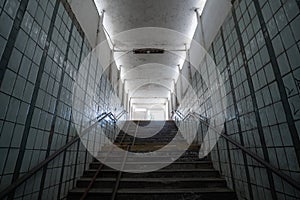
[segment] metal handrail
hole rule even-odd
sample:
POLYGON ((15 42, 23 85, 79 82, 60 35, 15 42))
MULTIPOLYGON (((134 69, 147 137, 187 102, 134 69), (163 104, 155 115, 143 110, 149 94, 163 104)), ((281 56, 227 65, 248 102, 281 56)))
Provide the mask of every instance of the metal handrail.
MULTIPOLYGON (((126 163, 127 157, 128 157, 128 153, 132 146, 133 147, 135 144, 137 133, 137 128, 136 126, 135 134, 133 140, 133 142, 129 145, 127 145, 127 148, 126 153, 124 157, 122 162, 122 166, 121 169, 123 169, 119 171, 116 181, 115 187, 114 187, 112 195, 111 200, 115 200, 117 195, 118 190, 120 183, 120 182, 122 175, 123 172, 121 171, 123 170, 126 163)), ((126 134, 124 134, 122 138, 122 142, 121 140, 120 144, 122 143, 124 139, 126 134)), ((128 125, 127 130, 129 126, 130 125, 128 125)), ((138 123, 139 125, 139 122, 138 123)))
POLYGON ((124 110, 116 116, 116 119, 119 120, 124 114, 128 114, 129 113, 125 110, 124 110))
MULTIPOLYGON (((80 199, 81 200, 87 199, 86 198, 87 196, 89 191, 90 191, 96 180, 100 172, 104 165, 105 164, 101 163, 98 168, 93 177, 88 186, 85 190, 80 199)), ((120 142, 121 143, 122 143, 125 137, 125 134, 124 134, 120 142)), ((111 146, 110 150, 108 151, 111 152, 114 147, 115 149, 115 146, 111 146)), ((105 158, 106 161, 108 155, 108 153, 105 158)), ((124 112, 123 110, 122 112, 124 112)))
POLYGON ((100 122, 106 118, 110 116, 114 116, 111 112, 107 113, 105 112, 96 117, 97 121, 83 131, 81 135, 78 135, 66 144, 44 160, 38 164, 30 170, 24 175, 18 179, 13 183, 0 192, 0 199, 2 199, 8 195, 13 191, 19 186, 31 177, 41 169, 47 164, 54 159, 59 155, 68 149, 68 148, 79 140, 80 140, 80 136, 83 136, 84 135, 90 130, 93 128, 100 122))
MULTIPOLYGON (((192 112, 188 113, 185 117, 180 111, 177 110, 176 109, 173 113, 179 117, 182 121, 184 121, 192 115, 192 112)), ((205 119, 205 121, 209 121, 207 120, 209 119, 197 113, 194 113, 193 111, 193 115, 197 115, 198 117, 196 118, 205 119)))
POLYGON ((175 109, 174 114, 178 115, 181 119, 182 119, 186 118, 184 116, 180 111, 176 110, 175 109))
MULTIPOLYGON (((187 119, 190 116, 197 118, 204 124, 220 135, 229 142, 236 146, 237 147, 242 151, 255 160, 261 164, 265 167, 270 170, 275 174, 284 180, 288 183, 295 188, 300 191, 300 182, 299 182, 295 180, 291 177, 287 175, 271 164, 251 151, 234 140, 227 135, 222 132, 220 133, 216 128, 212 126, 206 121, 202 119, 200 114, 194 112, 190 112, 184 117, 177 115, 183 120, 187 119)), ((177 113, 177 111, 173 112, 176 113, 177 113)))

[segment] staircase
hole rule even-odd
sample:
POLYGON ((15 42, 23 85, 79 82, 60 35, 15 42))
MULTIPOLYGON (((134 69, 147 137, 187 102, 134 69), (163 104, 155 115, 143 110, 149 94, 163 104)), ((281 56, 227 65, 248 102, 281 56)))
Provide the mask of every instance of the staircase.
MULTIPOLYGON (((227 188, 226 182, 213 167, 209 157, 202 160, 198 159, 198 154, 199 146, 193 144, 180 158, 168 166, 157 171, 145 173, 132 173, 120 172, 103 165, 92 187, 87 194, 86 199, 104 199, 133 200, 178 200, 176 199, 185 200, 216 200, 220 199, 225 200, 235 200, 236 196, 234 192, 227 188)), ((152 152, 163 147, 171 141, 177 132, 177 127, 173 121, 160 122, 140 121, 129 121, 125 123, 126 133, 122 130, 114 142, 121 148, 126 149, 130 146, 130 152, 152 152), (141 138, 149 135, 158 130, 159 130, 154 136, 146 138, 141 138)), ((101 164, 96 158, 94 162, 90 163, 89 168, 77 182, 76 187, 69 192, 68 199, 80 199, 84 193, 101 164)), ((169 157, 162 158, 154 158, 150 160, 146 160, 138 165, 142 168, 144 164, 156 164, 156 162, 168 161, 169 157)), ((130 168, 133 165, 132 158, 127 157, 124 167, 130 168)), ((120 162, 125 159, 115 155, 109 158, 113 162, 120 162)), ((176 147, 169 147, 170 155, 176 150, 176 147)))

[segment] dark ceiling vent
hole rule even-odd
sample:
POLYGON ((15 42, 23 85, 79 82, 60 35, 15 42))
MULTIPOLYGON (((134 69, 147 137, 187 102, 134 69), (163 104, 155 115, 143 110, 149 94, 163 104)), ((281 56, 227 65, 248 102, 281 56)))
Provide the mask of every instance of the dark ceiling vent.
POLYGON ((141 49, 134 49, 133 52, 135 54, 163 54, 164 52, 164 50, 163 49, 151 48, 143 48, 141 49))

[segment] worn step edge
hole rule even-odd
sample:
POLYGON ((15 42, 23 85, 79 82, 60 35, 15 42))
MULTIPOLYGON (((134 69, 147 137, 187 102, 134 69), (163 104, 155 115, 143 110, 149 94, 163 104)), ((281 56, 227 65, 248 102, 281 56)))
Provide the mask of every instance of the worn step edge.
MULTIPOLYGON (((209 178, 203 178, 205 177, 197 178, 163 178, 165 177, 159 178, 146 178, 148 177, 142 178, 129 178, 125 177, 127 178, 121 178, 120 181, 127 182, 166 182, 201 182, 209 182, 213 181, 218 182, 223 182, 226 180, 222 178, 213 178, 215 177, 209 178)), ((96 178, 96 181, 116 181, 116 178, 96 178)), ((90 181, 93 179, 91 178, 84 177, 79 179, 77 180, 79 181, 90 181)))
MULTIPOLYGON (((172 164, 179 165, 200 165, 204 164, 202 165, 212 164, 212 162, 210 161, 194 161, 196 162, 190 161, 184 162, 180 161, 176 161, 176 162, 171 163, 168 165, 174 165, 172 164)), ((157 162, 153 161, 155 162, 126 162, 126 164, 168 164, 168 162, 157 162)), ((92 162, 89 164, 94 165, 99 165, 103 163, 99 162, 92 162)), ((108 162, 106 163, 112 164, 116 163, 117 164, 121 162, 108 162)))
MULTIPOLYGON (((185 193, 233 193, 233 191, 225 187, 210 187, 208 188, 184 188, 172 189, 168 188, 164 189, 163 188, 159 189, 152 189, 150 190, 149 188, 143 189, 137 188, 139 189, 131 188, 125 188, 119 189, 117 193, 120 194, 166 194, 185 193)), ((90 195, 92 193, 104 194, 102 193, 112 193, 112 189, 106 188, 93 188, 89 191, 90 195)), ((70 191, 71 194, 77 193, 82 194, 85 190, 85 188, 75 188, 70 191)))
MULTIPOLYGON (((170 173, 175 172, 173 173, 178 172, 219 172, 213 168, 204 169, 198 168, 200 169, 191 169, 187 168, 183 169, 175 169, 177 168, 173 169, 164 168, 156 171, 150 172, 147 173, 157 173, 166 172, 170 173)), ((106 169, 103 169, 99 172, 113 172, 118 171, 114 169, 104 168, 106 169)), ((96 172, 98 170, 96 169, 89 169, 87 170, 84 171, 96 172)), ((142 169, 141 172, 144 172, 142 169)))

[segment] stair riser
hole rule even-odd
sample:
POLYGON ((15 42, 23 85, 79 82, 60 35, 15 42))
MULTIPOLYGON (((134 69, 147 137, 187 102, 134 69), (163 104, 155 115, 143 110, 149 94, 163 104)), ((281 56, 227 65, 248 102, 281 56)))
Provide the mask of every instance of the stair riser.
POLYGON ((236 200, 235 195, 234 193, 214 194, 203 194, 195 193, 191 194, 189 193, 185 194, 184 193, 180 194, 118 194, 116 199, 119 200, 166 200, 236 200))
MULTIPOLYGON (((107 171, 105 172, 100 172, 97 177, 103 177, 108 178, 115 177, 117 176, 119 172, 117 171, 107 171)), ((95 173, 94 171, 84 171, 83 176, 84 177, 93 177, 95 173)))
MULTIPOLYGON (((153 172, 145 173, 129 173, 123 172, 118 189, 116 200, 199 200, 236 200, 235 194, 226 187, 226 181, 220 177, 219 172, 214 169, 209 156, 203 159, 199 159, 199 145, 192 143, 187 151, 181 153, 181 147, 184 147, 184 140, 182 136, 174 142, 175 146, 168 145, 174 138, 178 131, 177 127, 173 121, 167 122, 163 128, 159 126, 165 122, 158 122, 154 125, 146 121, 137 122, 144 127, 137 129, 139 132, 136 138, 126 133, 122 132, 116 137, 115 144, 126 151, 128 146, 134 142, 134 146, 129 151, 140 153, 139 160, 140 163, 136 163, 136 158, 128 154, 125 165, 125 170, 131 170, 134 172, 141 171, 146 168, 153 168, 153 172), (149 159, 145 157, 143 153, 153 152, 159 149, 165 149, 167 145, 168 149, 162 154, 152 153, 153 157, 149 159), (156 166, 166 163, 164 169, 156 170, 156 166), (139 138, 139 136, 147 136, 152 134, 156 135, 146 138, 139 138), (181 157, 175 161, 171 158, 176 155, 181 157), (124 135, 124 141, 120 142, 124 135), (153 132, 157 130, 160 130, 156 133, 153 132)), ((111 153, 111 146, 105 145, 98 154, 98 156, 110 163, 111 168, 104 165, 101 170, 86 199, 105 200, 111 200, 113 188, 115 187, 117 176, 121 173, 113 168, 114 165, 119 167, 124 160, 124 154, 115 151, 111 153)), ((76 183, 76 188, 68 192, 68 199, 75 200, 80 198, 89 184, 96 171, 102 164, 95 158, 95 162, 90 164, 89 170, 84 171, 83 175, 76 183)), ((130 124, 135 122, 130 122, 124 125, 124 130, 131 130, 127 133, 135 133, 136 127, 130 124)))
MULTIPOLYGON (((100 194, 102 195, 96 194, 88 194, 86 198, 84 199, 87 200, 111 200, 111 194, 100 194)), ((74 194, 70 192, 68 195, 67 200, 80 200, 82 195, 84 194, 80 193, 76 193, 74 194)))
MULTIPOLYGON (((97 181, 93 184, 93 188, 114 188, 115 184, 116 186, 116 181, 97 181)), ((86 181, 78 180, 76 184, 76 187, 81 188, 87 188, 90 183, 90 182, 92 179, 92 177, 90 181, 86 181)))
MULTIPOLYGON (((149 143, 135 143, 132 147, 132 142, 124 142, 126 143, 118 144, 120 143, 115 143, 118 147, 123 149, 127 149, 128 146, 130 146, 130 150, 134 150, 155 149, 160 149, 179 150, 186 149, 186 144, 182 142, 174 143, 172 143, 172 145, 167 142, 165 143, 157 143, 153 144, 149 143)), ((109 146, 105 146, 101 148, 101 151, 105 151, 109 152, 111 151, 111 147, 109 146)), ((198 151, 199 150, 199 146, 198 145, 194 145, 189 147, 190 150, 198 151)))
MULTIPOLYGON (((181 200, 185 199, 194 200, 237 200, 237 199, 234 193, 229 192, 227 193, 204 193, 206 194, 200 193, 180 193, 172 194, 168 193, 164 194, 117 194, 116 200, 181 200)), ((101 200, 110 200, 111 198, 111 194, 100 194, 102 195, 90 193, 87 197, 86 200, 99 200, 101 197, 101 200)), ((68 198, 69 200, 73 200, 80 199, 81 195, 82 194, 69 194, 68 198)))
MULTIPOLYGON (((174 163, 170 165, 164 168, 167 169, 212 169, 212 167, 213 167, 211 163, 197 164, 179 164, 174 163)), ((98 169, 101 164, 97 163, 92 163, 94 164, 90 164, 90 169, 98 169)), ((125 167, 129 167, 130 169, 130 166, 135 167, 133 166, 140 165, 144 165, 142 164, 137 164, 139 163, 134 164, 126 163, 125 167)), ((105 169, 109 169, 111 167, 106 166, 102 167, 105 169)), ((156 166, 158 164, 150 164, 150 163, 146 165, 156 166)), ((115 164, 114 162, 113 164, 115 164)))
MULTIPOLYGON (((211 171, 199 172, 195 171, 185 172, 162 172, 156 171, 158 172, 144 173, 124 173, 123 172, 122 177, 127 178, 172 178, 170 177, 179 178, 189 178, 200 177, 198 178, 205 177, 218 177, 219 175, 220 174, 216 171, 211 171)), ((99 177, 116 177, 118 173, 117 171, 106 171, 104 172, 100 172, 98 176, 99 177)), ((93 171, 85 171, 84 173, 84 177, 93 177, 95 172, 93 171)))
POLYGON ((219 175, 217 171, 210 171, 201 173, 191 171, 193 172, 170 172, 168 173, 164 172, 160 172, 144 173, 125 173, 124 172, 123 177, 134 178, 134 177, 139 178, 145 177, 145 178, 149 177, 150 178, 158 178, 162 177, 169 178, 167 177, 181 178, 185 178, 204 177, 218 177, 219 175))
MULTIPOLYGON (((167 136, 166 133, 158 133, 154 135, 149 137, 149 135, 145 134, 138 134, 135 139, 135 140, 140 142, 143 141, 154 141, 158 142, 165 141, 171 141, 176 136, 177 132, 178 131, 173 131, 175 132, 168 132, 167 136)), ((116 140, 122 141, 121 140, 123 139, 123 141, 127 141, 126 140, 130 141, 130 140, 132 141, 134 137, 134 136, 133 132, 132 135, 124 135, 126 136, 120 135, 116 136, 116 140), (124 139, 122 138, 124 137, 124 139)))
MULTIPOLYGON (((198 149, 194 150, 187 150, 184 152, 182 152, 181 148, 178 152, 178 149, 174 149, 170 151, 171 150, 165 149, 167 150, 160 150, 160 153, 158 154, 165 156, 174 155, 178 155, 179 152, 181 155, 181 157, 189 156, 193 156, 197 158, 198 158, 198 149)), ((117 150, 113 151, 114 150, 107 151, 101 150, 100 152, 99 150, 97 157, 101 157, 104 158, 108 156, 109 154, 109 157, 124 157, 124 154, 119 154, 121 153, 117 150)), ((147 153, 147 151, 145 152, 140 151, 136 153, 139 153, 142 157, 142 153, 147 153)), ((153 156, 155 155, 153 152, 153 156)), ((131 155, 127 156, 130 157, 130 156, 131 155)), ((128 151, 131 152, 133 151, 128 151)))
MULTIPOLYGON (((188 156, 184 156, 178 159, 174 162, 172 162, 172 164, 180 162, 179 163, 194 161, 196 162, 201 161, 210 161, 210 159, 206 158, 200 159, 192 157, 192 155, 188 156)), ((95 158, 93 160, 94 164, 95 163, 99 162, 99 160, 95 158)), ((166 162, 165 159, 164 162, 166 162)), ((146 162, 149 163, 149 161, 146 162)), ((128 161, 127 162, 128 164, 128 161)), ((161 164, 161 161, 160 162, 161 164)))
MULTIPOLYGON (((136 144, 149 144, 156 143, 160 144, 164 145, 162 144, 167 144, 175 138, 173 137, 169 137, 171 138, 158 139, 160 138, 143 138, 143 139, 141 138, 135 139, 136 144)), ((122 144, 129 144, 127 143, 131 144, 133 142, 133 138, 125 138, 122 140, 122 138, 117 137, 114 141, 116 142, 114 143, 120 144, 122 142, 122 144)), ((183 141, 181 140, 177 142, 183 141)))
MULTIPOLYGON (((152 157, 151 159, 144 157, 146 158, 141 157, 137 158, 129 157, 126 159, 126 163, 135 162, 142 162, 149 163, 158 162, 171 163, 176 162, 171 158, 175 156, 169 155, 170 156, 160 157, 152 157)), ((117 162, 122 163, 124 160, 124 158, 120 157, 104 158, 104 157, 100 159, 103 160, 105 160, 105 163, 117 162)), ((190 158, 186 158, 186 160, 195 160, 197 159, 190 158)))
MULTIPOLYGON (((121 181, 120 184, 119 188, 122 189, 127 188, 125 189, 132 188, 137 188, 135 189, 144 188, 154 188, 158 189, 162 188, 166 189, 167 188, 192 188, 196 186, 199 188, 199 187, 203 188, 212 187, 225 187, 227 182, 223 181, 186 181, 166 182, 159 182, 161 181, 153 182, 149 182, 141 181, 143 182, 138 181, 132 182, 134 181, 121 181)), ((93 188, 112 188, 114 187, 116 182, 114 181, 98 181, 94 183, 93 188)), ((89 186, 90 181, 83 181, 79 180, 77 183, 77 187, 80 188, 85 188, 89 186)), ((143 179, 146 180, 148 179, 143 179)))
MULTIPOLYGON (((147 148, 132 148, 128 151, 130 152, 137 153, 140 155, 143 153, 148 153, 158 151, 161 153, 159 154, 171 155, 175 155, 173 154, 179 155, 177 154, 181 155, 185 152, 185 148, 184 147, 180 148, 169 148, 171 147, 163 148, 150 147, 152 148, 145 147, 147 148)), ((109 150, 101 149, 97 155, 97 157, 105 157, 106 155, 113 156, 117 157, 120 156, 120 152, 119 149, 111 150, 110 148, 109 150)), ((195 149, 188 152, 193 152, 197 157, 198 153, 198 149, 195 149)), ((119 148, 125 150, 123 151, 127 151, 127 147, 119 147, 119 148)))

